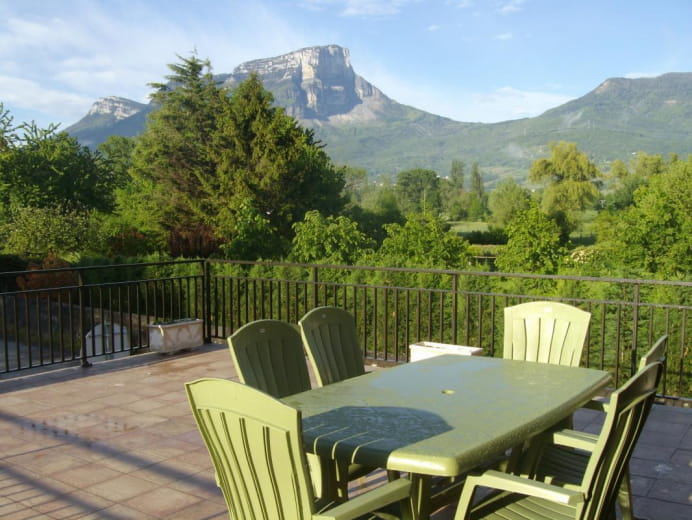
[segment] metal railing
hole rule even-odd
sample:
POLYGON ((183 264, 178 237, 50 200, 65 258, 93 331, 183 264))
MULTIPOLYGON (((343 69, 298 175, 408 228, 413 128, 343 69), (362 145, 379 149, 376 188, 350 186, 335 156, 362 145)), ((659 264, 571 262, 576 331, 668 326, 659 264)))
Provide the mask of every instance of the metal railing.
POLYGON ((692 366, 688 317, 692 306, 692 282, 560 276, 444 270, 209 260, 91 267, 0 274, 5 289, 10 288, 7 280, 34 277, 33 287, 0 292, 0 373, 70 362, 88 365, 95 358, 134 354, 148 348, 148 324, 186 318, 204 318, 206 340, 223 340, 243 324, 257 319, 273 318, 295 323, 311 308, 326 304, 345 308, 355 316, 365 356, 377 363, 407 362, 409 345, 424 340, 481 347, 486 355, 502 355, 503 307, 530 300, 553 300, 571 304, 591 312, 592 318, 581 364, 611 371, 616 385, 624 381, 636 368, 640 356, 663 334, 669 335, 668 357, 661 392, 672 397, 692 397, 692 366), (51 288, 50 276, 61 274, 63 286, 51 288), (73 283, 65 284, 65 273, 71 273, 73 283))
POLYGON ((24 288, 0 293, 0 373, 13 372, 75 361, 87 367, 91 359, 126 356, 148 348, 148 324, 204 316, 201 307, 204 270, 202 261, 156 263, 38 270, 6 273, 0 273, 0 278, 5 288, 18 284, 24 288), (196 266, 197 274, 173 275, 171 270, 182 265, 196 266))
POLYGON ((663 394, 675 397, 692 397, 692 365, 688 317, 691 309, 692 282, 687 282, 423 269, 210 261, 207 265, 211 314, 207 323, 209 337, 224 338, 247 322, 264 318, 279 319, 295 323, 309 310, 320 305, 335 305, 349 310, 356 318, 362 347, 367 358, 380 363, 407 361, 409 344, 425 340, 481 347, 488 356, 502 355, 503 307, 531 300, 555 300, 574 305, 590 312, 592 317, 581 364, 612 371, 615 386, 621 384, 636 370, 640 356, 663 334, 669 335, 667 362, 661 388, 663 394))

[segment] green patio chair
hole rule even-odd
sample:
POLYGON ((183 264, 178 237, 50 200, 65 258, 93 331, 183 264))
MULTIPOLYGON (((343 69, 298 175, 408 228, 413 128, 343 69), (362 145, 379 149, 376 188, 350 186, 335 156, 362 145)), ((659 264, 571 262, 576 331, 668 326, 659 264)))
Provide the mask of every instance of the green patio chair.
POLYGON ((348 311, 336 307, 325 306, 315 308, 304 315, 298 323, 301 333, 302 339, 318 385, 323 386, 339 381, 364 374, 364 360, 357 334, 355 319, 348 311))
MULTIPOLYGON (((323 386, 365 374, 364 358, 358 339, 355 318, 347 311, 337 307, 323 306, 315 308, 308 312, 299 320, 298 324, 305 349, 318 385, 323 386)), ((342 484, 339 490, 340 496, 348 491, 343 486, 344 482, 362 477, 377 469, 357 464, 346 464, 342 461, 337 461, 337 482, 342 484)), ((392 480, 399 477, 395 472, 388 472, 388 478, 392 480)))
POLYGON ((507 359, 515 359, 571 366, 579 366, 591 315, 590 313, 563 303, 538 300, 504 308, 504 328, 503 357, 507 359))
POLYGON ((656 384, 661 368, 661 363, 657 362, 647 366, 636 374, 623 386, 611 394, 603 426, 595 444, 590 441, 585 443, 579 432, 559 431, 546 433, 548 445, 561 445, 574 450, 586 448, 588 460, 583 474, 572 483, 564 481, 563 476, 569 469, 569 462, 553 459, 552 464, 547 464, 542 454, 546 452, 532 453, 544 443, 532 443, 532 451, 526 455, 528 461, 536 461, 527 476, 505 473, 494 470, 468 475, 461 494, 455 520, 496 520, 512 518, 521 518, 525 520, 610 520, 615 518, 615 500, 620 482, 636 442, 641 432, 655 397, 656 384), (471 504, 478 486, 493 488, 492 492, 475 504, 471 504))
MULTIPOLYGON (((649 364, 657 361, 661 362, 665 369, 668 339, 668 335, 662 335, 640 359, 639 367, 639 371, 649 364)), ((661 373, 662 376, 663 371, 661 373)))
POLYGON ((301 336, 296 326, 280 320, 264 319, 248 323, 240 328, 228 338, 228 344, 240 381, 278 398, 310 390, 311 384, 301 336))
POLYGON ((264 393, 247 385, 222 379, 203 379, 185 384, 187 394, 195 420, 212 460, 231 519, 295 520, 351 519, 399 502, 403 511, 410 513, 410 481, 403 479, 390 482, 336 506, 319 510, 314 499, 302 443, 301 415, 299 411, 264 393))
MULTIPOLYGON (((276 398, 280 398, 312 389, 302 340, 297 326, 280 320, 264 319, 251 322, 243 326, 228 338, 229 349, 240 381, 276 398)), ((337 496, 344 498, 348 496, 348 483, 366 475, 377 468, 367 468, 358 464, 339 463, 335 466, 328 463, 315 454, 307 453, 307 459, 310 469, 315 496, 322 497, 331 493, 323 486, 328 485, 324 478, 326 471, 333 471, 337 496)))
MULTIPOLYGON (((561 469, 560 477, 562 481, 572 484, 576 483, 582 478, 589 460, 589 453, 598 441, 599 435, 586 432, 575 432, 571 430, 564 430, 568 435, 579 436, 582 441, 581 450, 567 449, 560 446, 549 445, 542 454, 543 465, 550 468, 556 472, 561 469)), ((660 337, 648 351, 641 357, 639 367, 640 371, 650 364, 658 362, 661 366, 655 386, 658 387, 665 363, 668 335, 660 337)), ((621 512, 622 520, 634 520, 629 465, 627 465, 623 474, 617 499, 621 512)), ((593 401, 588 408, 597 409, 607 412, 608 401, 593 401)))

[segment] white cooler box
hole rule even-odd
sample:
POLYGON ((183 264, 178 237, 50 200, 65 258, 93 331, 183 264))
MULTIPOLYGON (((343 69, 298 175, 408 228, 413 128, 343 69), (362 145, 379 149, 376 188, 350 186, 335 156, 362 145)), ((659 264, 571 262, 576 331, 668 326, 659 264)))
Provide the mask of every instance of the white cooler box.
POLYGON ((410 345, 410 361, 412 362, 421 360, 436 356, 447 354, 480 356, 483 352, 483 348, 467 346, 423 341, 410 345))

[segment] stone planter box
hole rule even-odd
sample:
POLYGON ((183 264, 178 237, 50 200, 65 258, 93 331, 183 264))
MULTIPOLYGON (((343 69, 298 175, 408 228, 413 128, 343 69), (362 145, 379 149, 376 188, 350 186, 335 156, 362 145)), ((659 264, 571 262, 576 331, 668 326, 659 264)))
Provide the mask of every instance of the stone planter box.
POLYGON ((203 333, 203 320, 199 319, 190 319, 188 320, 179 320, 165 323, 148 325, 149 339, 149 347, 151 352, 168 353, 175 352, 181 350, 195 348, 204 344, 203 333))
POLYGON ((409 345, 410 351, 410 361, 412 362, 436 356, 447 354, 481 356, 483 353, 483 348, 467 346, 424 341, 409 345))

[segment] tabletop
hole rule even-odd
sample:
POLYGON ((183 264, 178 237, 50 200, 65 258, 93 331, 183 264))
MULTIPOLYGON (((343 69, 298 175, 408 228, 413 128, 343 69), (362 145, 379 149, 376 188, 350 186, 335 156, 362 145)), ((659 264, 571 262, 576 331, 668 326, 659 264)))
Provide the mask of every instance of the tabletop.
POLYGON ((562 420, 605 388, 610 381, 609 373, 598 370, 486 357, 444 355, 376 371, 361 376, 284 398, 287 403, 301 410, 303 419, 303 433, 305 449, 332 458, 345 458, 353 462, 394 470, 434 476, 456 476, 486 462, 501 453, 562 420))

